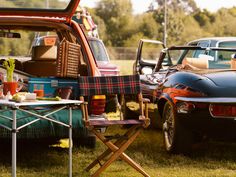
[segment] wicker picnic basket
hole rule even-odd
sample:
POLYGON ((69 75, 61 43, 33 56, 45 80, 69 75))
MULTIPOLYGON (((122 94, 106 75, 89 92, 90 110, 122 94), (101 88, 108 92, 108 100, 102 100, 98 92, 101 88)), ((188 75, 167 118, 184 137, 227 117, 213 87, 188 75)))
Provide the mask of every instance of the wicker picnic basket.
POLYGON ((79 44, 72 43, 64 39, 63 39, 59 45, 57 55, 57 75, 58 77, 62 77, 77 78, 78 76, 78 69, 80 61, 80 48, 81 48, 79 44))

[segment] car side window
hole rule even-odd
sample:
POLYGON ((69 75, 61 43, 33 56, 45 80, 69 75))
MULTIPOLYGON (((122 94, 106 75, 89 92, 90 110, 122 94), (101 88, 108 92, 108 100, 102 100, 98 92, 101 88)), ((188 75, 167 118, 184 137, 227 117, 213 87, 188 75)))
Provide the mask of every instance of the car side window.
POLYGON ((89 40, 89 43, 95 58, 98 61, 109 61, 108 56, 106 54, 105 48, 104 48, 102 43, 100 41, 94 40, 89 40))

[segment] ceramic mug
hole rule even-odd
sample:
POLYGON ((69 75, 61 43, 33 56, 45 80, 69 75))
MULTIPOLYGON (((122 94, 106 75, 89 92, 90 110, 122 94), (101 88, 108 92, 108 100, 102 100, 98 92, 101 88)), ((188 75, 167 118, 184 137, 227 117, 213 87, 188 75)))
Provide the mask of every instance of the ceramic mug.
POLYGON ((21 90, 23 86, 24 85, 17 82, 3 82, 3 94, 6 95, 7 95, 8 92, 12 93, 10 94, 13 95, 21 90))

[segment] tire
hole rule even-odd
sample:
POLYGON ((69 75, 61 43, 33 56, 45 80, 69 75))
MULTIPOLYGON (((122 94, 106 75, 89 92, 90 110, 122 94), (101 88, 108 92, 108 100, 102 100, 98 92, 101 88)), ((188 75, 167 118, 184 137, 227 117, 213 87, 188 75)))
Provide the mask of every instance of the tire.
POLYGON ((192 132, 190 131, 182 125, 181 121, 177 116, 177 115, 176 111, 174 107, 171 103, 167 101, 165 104, 162 117, 164 122, 163 124, 163 128, 164 144, 166 151, 172 153, 180 153, 187 154, 191 152, 191 148, 193 141, 193 139, 192 132))

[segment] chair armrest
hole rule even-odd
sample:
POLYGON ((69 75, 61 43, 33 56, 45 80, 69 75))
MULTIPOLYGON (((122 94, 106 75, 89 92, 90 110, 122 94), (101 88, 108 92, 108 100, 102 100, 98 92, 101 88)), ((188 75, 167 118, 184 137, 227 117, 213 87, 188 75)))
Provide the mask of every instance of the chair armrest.
POLYGON ((84 120, 86 126, 87 126, 89 122, 88 108, 87 105, 88 107, 88 102, 86 102, 82 99, 80 100, 84 102, 82 104, 81 102, 81 107, 83 116, 83 120, 84 120))
POLYGON ((150 125, 150 120, 148 116, 148 104, 150 101, 151 100, 147 98, 143 98, 141 94, 140 96, 141 97, 140 102, 140 108, 142 111, 141 110, 141 115, 139 116, 139 120, 143 120, 144 122, 143 127, 146 128, 150 125), (142 109, 143 107, 144 104, 144 110, 142 109))

